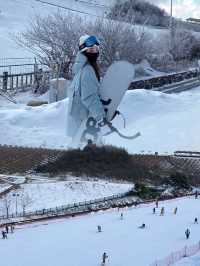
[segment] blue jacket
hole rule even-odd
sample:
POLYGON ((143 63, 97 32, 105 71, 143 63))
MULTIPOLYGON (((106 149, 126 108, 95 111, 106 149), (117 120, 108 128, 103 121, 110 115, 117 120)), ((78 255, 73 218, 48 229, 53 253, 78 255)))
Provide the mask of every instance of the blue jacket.
POLYGON ((80 127, 82 122, 88 118, 89 116, 93 117, 97 121, 99 121, 105 117, 105 112, 102 104, 100 100, 99 93, 100 84, 97 78, 94 70, 92 66, 88 63, 85 55, 81 53, 78 53, 75 63, 73 67, 73 71, 74 77, 68 91, 69 99, 68 111, 67 124, 67 135, 72 138, 76 134, 80 127))

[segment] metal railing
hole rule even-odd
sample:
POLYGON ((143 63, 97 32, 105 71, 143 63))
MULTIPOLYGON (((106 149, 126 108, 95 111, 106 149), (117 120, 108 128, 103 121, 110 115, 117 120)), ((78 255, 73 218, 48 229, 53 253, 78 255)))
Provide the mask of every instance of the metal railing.
POLYGON ((43 72, 33 71, 35 72, 16 74, 9 74, 8 72, 4 72, 3 75, 0 75, 0 89, 1 89, 6 92, 7 91, 11 91, 20 89, 24 89, 28 87, 37 86, 37 82, 39 87, 41 82, 45 81, 46 84, 44 85, 48 85, 50 76, 49 75, 49 71, 41 71, 43 72))
MULTIPOLYGON (((75 211, 75 213, 79 212, 79 211, 83 212, 85 209, 85 207, 88 207, 94 204, 98 204, 103 203, 114 200, 121 199, 127 196, 130 192, 131 191, 128 191, 124 193, 121 193, 111 196, 101 198, 82 202, 78 202, 57 207, 51 208, 45 208, 40 210, 25 212, 27 211, 17 213, 13 213, 1 216, 0 217, 1 221, 14 218, 20 218, 29 217, 49 215, 51 216, 53 215, 58 216, 61 214, 66 214, 64 215, 70 214, 75 211)), ((96 209, 94 205, 94 210, 96 209)), ((99 207, 96 208, 99 209, 99 207)))
POLYGON ((191 82, 196 81, 199 76, 199 71, 198 69, 194 69, 192 70, 175 73, 168 74, 160 76, 155 77, 151 77, 140 80, 133 81, 129 86, 129 90, 142 89, 153 90, 157 89, 156 90, 165 92, 169 91, 173 92, 174 91, 174 87, 179 83, 184 81, 188 81, 188 83, 190 79, 191 82))

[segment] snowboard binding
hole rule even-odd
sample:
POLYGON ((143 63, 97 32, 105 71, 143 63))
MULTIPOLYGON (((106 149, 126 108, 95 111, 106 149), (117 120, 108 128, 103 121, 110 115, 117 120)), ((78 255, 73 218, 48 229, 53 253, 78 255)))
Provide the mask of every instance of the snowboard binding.
POLYGON ((90 140, 94 143, 96 143, 98 139, 101 129, 100 128, 104 126, 109 126, 107 127, 111 130, 102 136, 107 136, 113 133, 115 133, 119 135, 120 137, 125 139, 132 140, 142 135, 141 134, 140 131, 133 135, 125 135, 120 132, 117 128, 112 125, 112 123, 106 120, 104 120, 102 124, 97 123, 97 122, 93 117, 89 117, 86 123, 86 128, 83 133, 81 137, 81 142, 83 142, 87 143, 89 139, 90 140))
POLYGON ((89 139, 90 140, 95 143, 97 142, 99 131, 100 133, 100 128, 98 127, 97 122, 93 117, 89 117, 86 123, 86 128, 83 132, 82 136, 81 137, 81 142, 83 142, 87 143, 89 139), (91 138, 92 136, 92 140, 91 138))

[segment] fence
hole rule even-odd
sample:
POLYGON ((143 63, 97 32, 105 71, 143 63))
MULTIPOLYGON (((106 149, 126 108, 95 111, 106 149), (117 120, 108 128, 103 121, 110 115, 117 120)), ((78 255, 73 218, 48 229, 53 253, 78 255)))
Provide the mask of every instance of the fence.
POLYGON ((42 83, 43 88, 49 84, 49 72, 47 71, 40 72, 38 71, 33 71, 35 72, 16 74, 8 74, 8 72, 4 72, 3 75, 0 76, 0 88, 2 88, 4 92, 9 91, 11 91, 20 89, 24 89, 28 87, 33 87, 31 86, 35 85, 35 87, 39 87, 42 83))
POLYGON ((41 210, 37 210, 33 212, 23 212, 17 213, 13 213, 11 214, 7 213, 7 215, 0 216, 1 221, 13 218, 20 218, 36 216, 48 215, 52 216, 53 215, 66 214, 72 214, 75 209, 75 213, 81 212, 85 211, 85 206, 89 210, 93 204, 101 204, 101 206, 94 206, 93 210, 98 210, 99 208, 103 209, 103 206, 106 202, 114 200, 121 199, 127 196, 130 192, 131 191, 128 191, 124 193, 120 193, 112 196, 91 200, 89 201, 79 202, 71 204, 64 205, 59 207, 43 209, 41 210))
POLYGON ((45 84, 43 84, 44 88, 47 85, 49 76, 49 70, 47 66, 37 63, 35 59, 33 58, 0 58, 0 90, 1 88, 4 92, 9 91, 11 91, 19 89, 23 89, 28 87, 32 87, 34 84, 37 88, 37 82, 39 85, 39 81, 44 80, 45 80, 45 84))
POLYGON ((0 58, 0 75, 3 75, 3 72, 8 72, 9 75, 14 74, 21 74, 35 72, 35 69, 44 68, 42 69, 46 70, 46 67, 43 65, 38 63, 35 58, 0 58))
POLYGON ((186 257, 189 257, 194 255, 199 252, 200 252, 200 240, 197 244, 190 246, 186 246, 180 250, 175 252, 173 252, 168 256, 165 258, 161 260, 156 261, 152 264, 149 266, 168 266, 172 265, 177 262, 186 257))
POLYGON ((129 87, 129 90, 142 89, 152 89, 157 88, 174 83, 181 82, 181 81, 190 79, 197 78, 199 75, 199 71, 196 69, 193 70, 180 72, 179 73, 175 73, 167 74, 162 76, 146 78, 142 80, 137 80, 132 82, 129 87))

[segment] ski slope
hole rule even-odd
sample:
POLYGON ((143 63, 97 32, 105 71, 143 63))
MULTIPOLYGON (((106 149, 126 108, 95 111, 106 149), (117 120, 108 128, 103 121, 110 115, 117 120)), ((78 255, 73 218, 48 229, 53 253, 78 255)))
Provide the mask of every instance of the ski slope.
MULTIPOLYGON (((191 91, 178 94, 173 94, 169 95, 159 92, 144 90, 138 90, 127 92, 119 108, 126 118, 126 129, 123 128, 123 122, 120 116, 114 120, 114 125, 118 127, 124 134, 131 134, 141 130, 142 136, 132 141, 123 139, 114 133, 109 136, 103 138, 104 143, 126 148, 131 153, 153 153, 157 151, 162 154, 168 153, 172 153, 176 150, 192 150, 196 151, 200 150, 200 138, 198 132, 200 132, 199 116, 200 110, 200 89, 199 87, 191 91)), ((0 134, 0 144, 14 145, 34 147, 40 147, 66 149, 69 148, 71 139, 66 136, 66 119, 68 99, 59 102, 37 107, 29 107, 25 104, 31 99, 49 99, 47 94, 41 97, 35 97, 28 93, 17 95, 18 105, 7 102, 4 98, 0 98, 0 123, 1 127, 0 134)))
MULTIPOLYGON (((184 198, 160 203, 155 216, 152 213, 153 204, 129 208, 118 211, 114 210, 68 219, 49 221, 17 227, 14 234, 9 234, 7 240, 0 239, 0 249, 1 265, 6 266, 44 266, 44 264, 50 266, 66 265, 73 266, 100 266, 103 252, 107 253, 109 257, 109 261, 105 266, 148 266, 157 259, 162 259, 174 251, 180 250, 186 245, 190 246, 196 243, 200 240, 200 224, 194 224, 194 217, 200 218, 199 205, 200 207, 200 199, 188 198, 184 198), (191 232, 190 239, 186 240, 184 232, 188 227, 191 232), (159 213, 162 206, 165 206, 165 215, 160 217, 159 213), (97 233, 97 225, 102 225, 102 233, 97 233), (137 228, 144 222, 147 228, 143 229, 137 228), (177 215, 173 215, 174 207, 178 207, 177 215), (120 212, 123 212, 124 220, 120 219, 120 212)), ((200 264, 183 264, 179 263, 178 266, 196 266, 200 264)))

